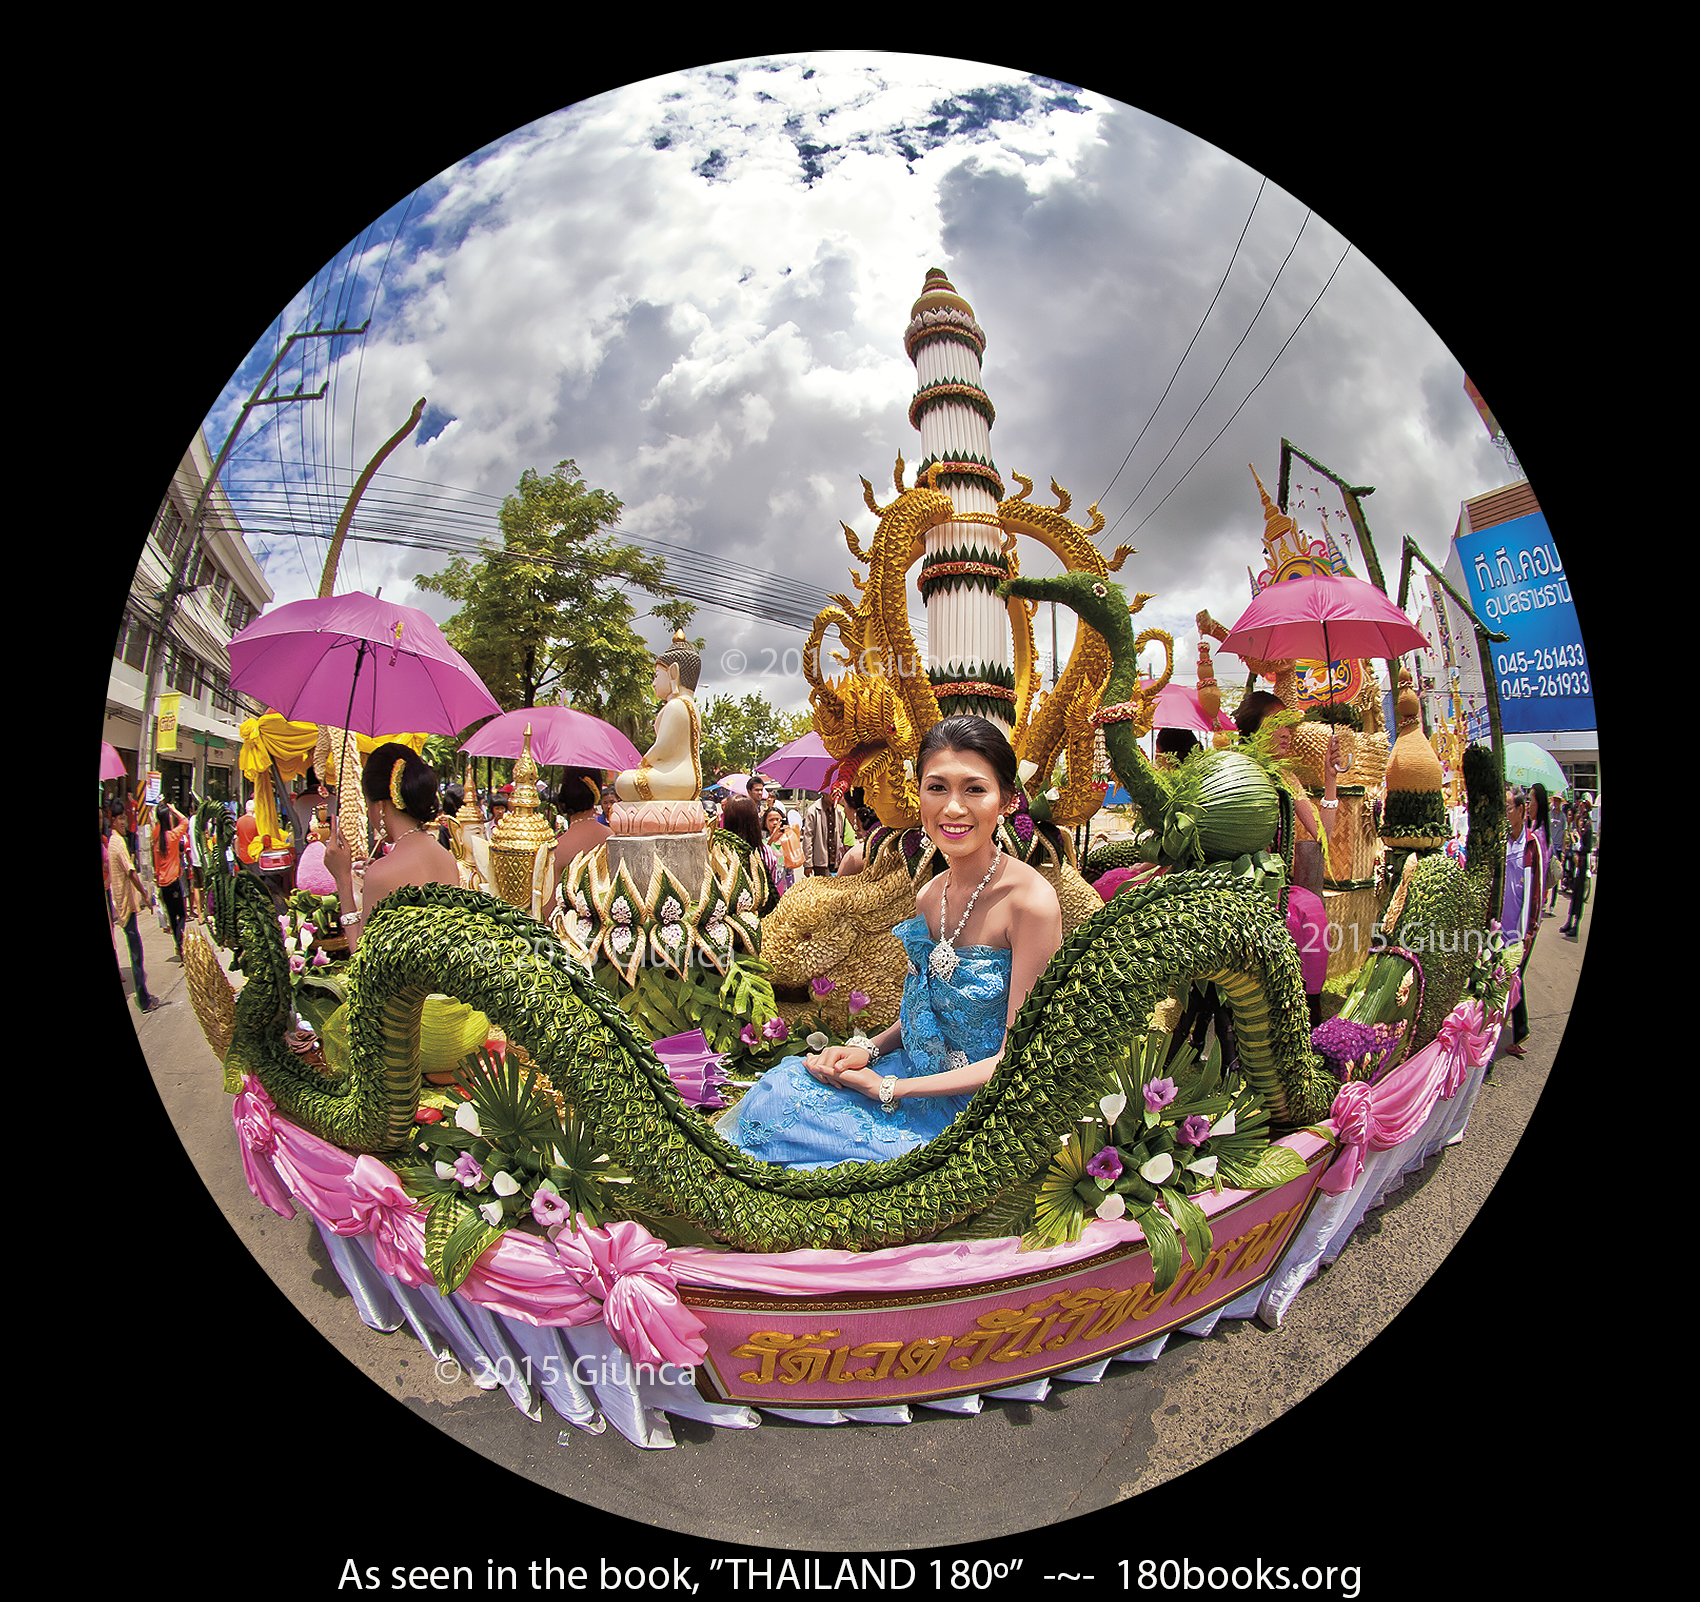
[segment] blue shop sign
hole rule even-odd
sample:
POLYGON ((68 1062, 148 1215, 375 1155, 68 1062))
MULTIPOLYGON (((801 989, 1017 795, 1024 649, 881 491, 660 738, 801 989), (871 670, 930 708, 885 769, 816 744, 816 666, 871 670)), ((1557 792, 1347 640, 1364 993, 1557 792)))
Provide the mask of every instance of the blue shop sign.
POLYGON ((1467 579, 1473 609, 1489 628, 1510 638, 1490 645, 1504 732, 1509 735, 1560 730, 1593 730, 1596 726, 1590 672, 1567 576, 1543 514, 1535 513, 1456 539, 1456 549, 1467 579))

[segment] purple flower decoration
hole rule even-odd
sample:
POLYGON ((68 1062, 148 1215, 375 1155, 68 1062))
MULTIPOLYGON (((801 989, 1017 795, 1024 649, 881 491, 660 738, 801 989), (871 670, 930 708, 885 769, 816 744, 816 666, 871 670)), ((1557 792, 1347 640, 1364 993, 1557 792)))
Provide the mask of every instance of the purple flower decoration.
POLYGON ((759 1042, 758 1035, 753 1024, 746 1024, 740 1032, 739 1037, 743 1044, 752 1048, 758 1047, 759 1042))
POLYGON ((1194 1147, 1201 1146, 1208 1137, 1210 1129, 1210 1119, 1201 1115, 1191 1115, 1182 1122, 1177 1132, 1176 1139, 1181 1143, 1194 1147))
POLYGON ((1114 1146, 1107 1146, 1086 1163, 1086 1172, 1096 1178, 1113 1184, 1123 1173, 1123 1165, 1119 1152, 1114 1146))
POLYGON ((858 990, 852 990, 849 997, 849 1009, 852 1014, 858 1014, 868 1010, 870 1003, 870 999, 865 993, 858 990))
POLYGON ((540 1225, 546 1228, 570 1223, 572 1215, 570 1206, 556 1191, 540 1186, 533 1196, 531 1207, 532 1218, 540 1225))
POLYGON ((789 1035, 789 1028, 787 1023, 781 1016, 770 1020, 762 1026, 762 1035, 767 1041, 776 1043, 787 1039, 789 1035))
POLYGON ((1164 1078, 1151 1081, 1143 1087, 1143 1096, 1147 1109, 1154 1113, 1159 1112, 1177 1097, 1177 1087, 1172 1079, 1164 1078))
POLYGON ((473 1188, 480 1184, 484 1177, 482 1167, 470 1152, 462 1152, 457 1158, 453 1166, 454 1175, 464 1187, 473 1188))
POLYGON ((1024 805, 1011 819, 1013 829, 1019 841, 1025 846, 1032 838, 1034 833, 1034 824, 1024 805))
POLYGON ((822 976, 818 976, 810 980, 810 987, 814 995, 818 998, 823 998, 832 993, 836 988, 835 982, 822 976))

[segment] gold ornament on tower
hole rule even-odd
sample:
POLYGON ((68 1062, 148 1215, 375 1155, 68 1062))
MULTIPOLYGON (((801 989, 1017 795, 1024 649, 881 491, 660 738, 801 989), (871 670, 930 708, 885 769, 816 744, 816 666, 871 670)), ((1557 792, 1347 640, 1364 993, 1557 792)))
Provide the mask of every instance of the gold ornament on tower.
POLYGON ((513 781, 513 805, 497 826, 489 851, 497 895, 512 905, 528 910, 531 906, 533 873, 538 848, 555 840, 554 832, 540 814, 536 788, 537 768, 530 751, 531 727, 526 725, 522 753, 515 766, 513 781))

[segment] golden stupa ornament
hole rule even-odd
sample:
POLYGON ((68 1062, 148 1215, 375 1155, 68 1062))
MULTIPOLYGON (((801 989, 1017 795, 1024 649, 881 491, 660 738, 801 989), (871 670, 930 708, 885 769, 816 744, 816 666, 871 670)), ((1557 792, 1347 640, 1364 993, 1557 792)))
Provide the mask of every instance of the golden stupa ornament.
POLYGON ((555 842, 555 833, 540 812, 536 788, 537 768, 530 751, 531 726, 526 724, 522 753, 514 768, 512 805, 497 826, 491 842, 490 857, 497 895, 512 905, 530 910, 534 869, 538 848, 555 842))
POLYGON ((456 816, 459 823, 465 828, 481 827, 486 821, 479 802, 477 789, 474 780, 474 760, 469 756, 466 761, 466 771, 463 789, 463 802, 456 816))

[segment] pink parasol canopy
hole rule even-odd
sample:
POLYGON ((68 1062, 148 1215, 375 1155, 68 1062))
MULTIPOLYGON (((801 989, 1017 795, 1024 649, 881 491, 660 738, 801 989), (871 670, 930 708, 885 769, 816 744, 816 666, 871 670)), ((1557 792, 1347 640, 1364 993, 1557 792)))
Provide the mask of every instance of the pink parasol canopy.
POLYGON ((1349 658, 1391 658, 1428 646, 1424 636, 1394 603, 1372 584, 1344 575, 1314 575, 1272 583, 1259 593, 1218 649, 1249 659, 1269 661, 1293 659, 1331 662, 1349 658))
POLYGON ((104 740, 101 744, 101 761, 99 777, 101 780, 128 777, 128 770, 122 759, 114 747, 104 740))
POLYGON ((704 788, 722 789, 739 796, 747 796, 748 774, 727 774, 704 788))
POLYGON ((827 751, 818 732, 812 731, 779 749, 761 764, 760 770, 775 788, 819 791, 824 788, 829 772, 839 761, 827 751))
POLYGON ((529 725, 532 731, 531 750, 534 760, 542 765, 592 768, 622 772, 637 768, 643 755, 617 728, 589 714, 557 706, 518 709, 499 715, 481 728, 461 747, 462 755, 516 758, 522 753, 524 730, 529 725))
MULTIPOLYGON (((1219 712, 1214 723, 1210 721, 1199 704, 1195 688, 1170 682, 1158 692, 1156 713, 1152 725, 1154 729, 1180 728, 1203 734, 1234 728, 1233 720, 1224 712, 1219 712)), ((1145 681, 1146 689, 1151 681, 1145 681)))
POLYGON ((263 700, 291 720, 338 726, 369 735, 400 729, 450 735, 502 710, 482 682, 425 612, 356 592, 286 603, 243 629, 230 641, 231 688, 263 700))

